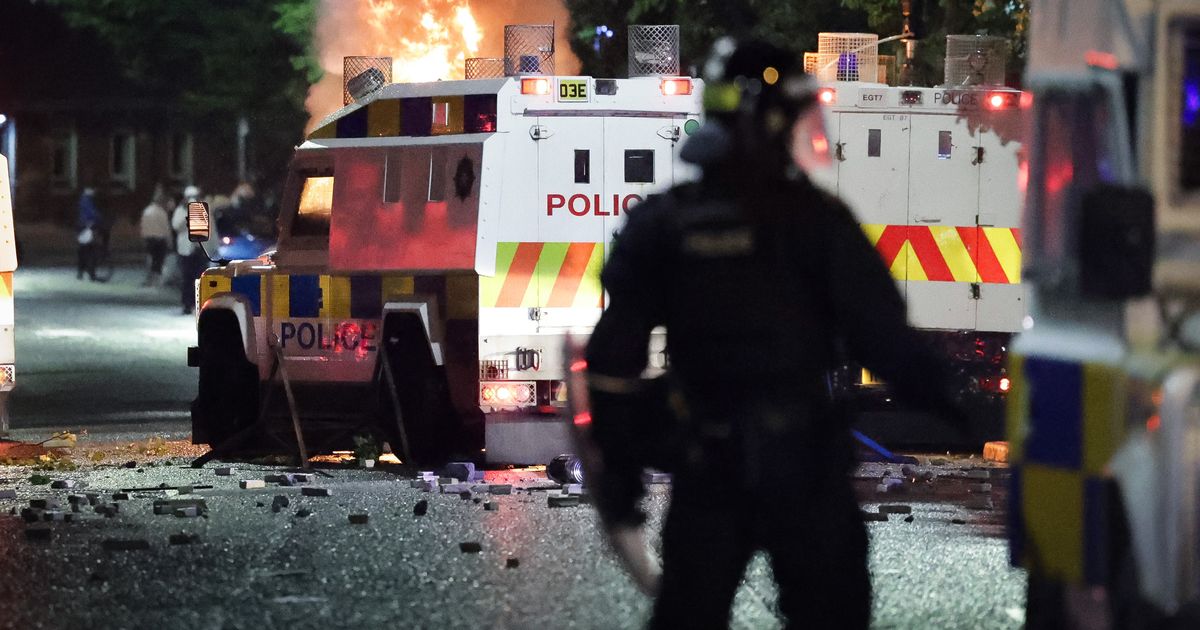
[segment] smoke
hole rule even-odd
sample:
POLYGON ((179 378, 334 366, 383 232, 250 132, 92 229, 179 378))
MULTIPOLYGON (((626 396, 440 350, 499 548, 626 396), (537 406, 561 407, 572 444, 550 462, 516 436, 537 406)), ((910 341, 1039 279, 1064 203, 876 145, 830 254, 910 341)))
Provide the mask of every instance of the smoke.
POLYGON ((465 58, 474 57, 501 57, 503 53, 503 27, 507 24, 556 24, 555 65, 558 74, 577 74, 580 64, 568 48, 569 17, 562 0, 321 0, 316 37, 319 62, 324 72, 322 79, 310 88, 306 103, 310 118, 308 130, 312 129, 320 119, 342 107, 343 58, 347 56, 389 56, 393 58, 393 81, 400 82, 463 79, 465 58))

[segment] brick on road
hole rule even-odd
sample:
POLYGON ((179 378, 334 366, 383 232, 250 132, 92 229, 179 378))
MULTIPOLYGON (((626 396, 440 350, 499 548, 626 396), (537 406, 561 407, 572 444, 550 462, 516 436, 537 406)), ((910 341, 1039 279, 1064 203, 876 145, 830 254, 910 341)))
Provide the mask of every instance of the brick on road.
POLYGON ((414 504, 413 512, 415 516, 423 516, 427 513, 428 509, 428 501, 423 499, 414 504))
POLYGON ((318 497, 327 497, 332 495, 330 489, 321 487, 303 487, 301 490, 303 496, 318 497))
POLYGON ((900 504, 889 504, 887 505, 880 505, 878 509, 879 513, 892 514, 910 514, 912 510, 911 506, 900 504))
POLYGON ((214 469, 214 473, 218 476, 229 476, 233 475, 235 469, 232 467, 219 467, 214 469))
POLYGON ((549 494, 547 498, 548 507, 571 507, 579 505, 580 500, 578 496, 549 494))
POLYGON ((17 494, 15 489, 0 489, 0 499, 17 499, 17 494))
POLYGON ((464 553, 479 553, 482 551, 482 547, 481 543, 472 541, 462 542, 459 545, 460 551, 464 553))
POLYGON ((258 489, 266 487, 266 483, 264 480, 254 479, 250 479, 246 480, 239 481, 239 487, 243 489, 258 489))
POLYGON ((992 484, 988 483, 972 483, 968 485, 968 493, 988 493, 992 491, 992 484))
POLYGON ((986 495, 977 495, 968 497, 966 504, 966 509, 981 510, 992 510, 994 507, 991 497, 986 495))
POLYGON ((861 512, 863 521, 868 522, 884 522, 888 521, 888 514, 881 512, 871 512, 863 510, 861 512))
POLYGON ((143 539, 105 539, 102 543, 103 548, 108 551, 124 551, 143 550, 150 549, 150 545, 148 541, 143 539))
POLYGON ((495 495, 510 495, 512 492, 512 484, 491 484, 489 487, 489 493, 495 495))
POLYGON ((369 521, 369 514, 349 514, 348 519, 351 524, 367 524, 369 521))
POLYGON ((169 535, 169 543, 172 545, 188 545, 193 544, 199 541, 199 535, 194 533, 177 533, 169 535))
POLYGON ((450 477, 460 480, 467 481, 471 480, 475 472, 475 466, 473 462, 453 462, 446 464, 442 471, 443 476, 450 477))

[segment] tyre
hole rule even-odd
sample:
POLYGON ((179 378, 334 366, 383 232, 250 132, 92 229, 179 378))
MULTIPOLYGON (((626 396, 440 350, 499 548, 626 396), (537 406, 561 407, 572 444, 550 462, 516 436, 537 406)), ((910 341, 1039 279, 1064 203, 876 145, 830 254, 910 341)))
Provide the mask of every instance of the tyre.
POLYGON ((198 327, 199 379, 197 396, 193 404, 193 443, 219 445, 238 431, 255 423, 258 411, 258 371, 256 366, 245 358, 244 347, 236 316, 228 311, 217 310, 202 312, 198 327))

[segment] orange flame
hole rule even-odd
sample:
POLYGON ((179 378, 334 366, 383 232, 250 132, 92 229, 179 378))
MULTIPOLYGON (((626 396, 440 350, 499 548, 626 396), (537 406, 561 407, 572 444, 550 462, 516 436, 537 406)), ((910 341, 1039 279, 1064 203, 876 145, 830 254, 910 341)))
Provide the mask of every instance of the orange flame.
POLYGON ((322 0, 316 36, 319 60, 325 75, 310 91, 306 104, 311 117, 310 130, 319 119, 342 106, 343 56, 389 56, 393 58, 393 82, 428 82, 464 78, 465 59, 478 56, 502 56, 503 25, 522 23, 554 23, 558 25, 556 50, 560 72, 574 72, 579 63, 571 54, 565 38, 569 17, 561 0, 488 0, 484 2, 468 0, 322 0))

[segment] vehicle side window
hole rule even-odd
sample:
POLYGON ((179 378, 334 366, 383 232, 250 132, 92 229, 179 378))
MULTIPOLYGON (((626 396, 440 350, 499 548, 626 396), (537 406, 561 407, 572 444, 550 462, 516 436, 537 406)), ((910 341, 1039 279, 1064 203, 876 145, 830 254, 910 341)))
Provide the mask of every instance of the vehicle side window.
POLYGON ((432 202, 445 201, 446 175, 446 155, 444 150, 435 149, 431 152, 430 165, 429 186, 427 199, 432 202))
POLYGON ((590 183, 590 151, 585 149, 576 149, 574 152, 574 183, 590 183))
POLYGON ((654 149, 634 149, 624 151, 624 161, 625 183, 654 183, 654 149))
POLYGON ((869 129, 868 134, 867 153, 868 157, 880 157, 881 153, 881 129, 869 129))
POLYGON ((384 203, 395 203, 400 201, 402 187, 401 182, 401 171, 402 153, 398 150, 389 150, 386 155, 383 196, 384 203))
POLYGON ((329 175, 312 175, 305 177, 299 200, 297 214, 291 228, 291 235, 296 236, 328 236, 330 227, 334 182, 334 177, 329 175))
POLYGON ((938 148, 938 159, 951 159, 952 151, 952 131, 939 131, 938 148))

